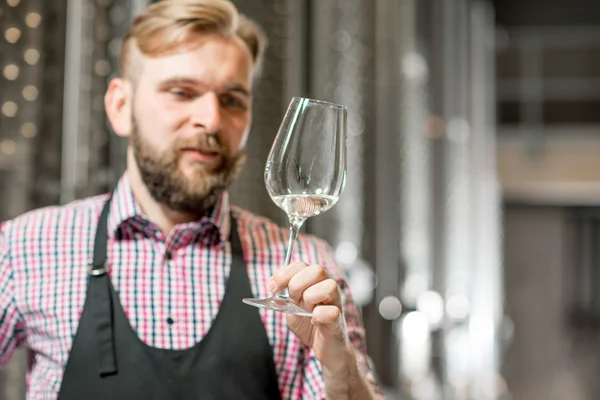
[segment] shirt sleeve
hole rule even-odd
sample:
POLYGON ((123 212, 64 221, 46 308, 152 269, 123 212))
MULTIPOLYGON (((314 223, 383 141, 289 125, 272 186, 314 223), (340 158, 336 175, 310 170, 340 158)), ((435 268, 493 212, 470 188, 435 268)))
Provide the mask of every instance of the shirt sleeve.
MULTIPOLYGON (((366 336, 360 309, 354 302, 346 276, 336 264, 330 247, 322 241, 318 241, 317 257, 322 266, 326 268, 330 274, 338 283, 342 295, 343 309, 346 322, 349 339, 356 351, 356 355, 359 369, 371 385, 375 393, 380 399, 385 399, 379 387, 376 376, 371 363, 367 354, 366 341, 366 336)), ((325 387, 320 363, 316 358, 313 352, 309 347, 305 347, 304 351, 305 355, 304 368, 303 390, 302 399, 325 399, 325 387)))
POLYGON ((14 292, 13 271, 10 262, 9 242, 7 237, 8 223, 0 224, 0 371, 7 364, 17 347, 25 340, 23 320, 15 305, 14 292))

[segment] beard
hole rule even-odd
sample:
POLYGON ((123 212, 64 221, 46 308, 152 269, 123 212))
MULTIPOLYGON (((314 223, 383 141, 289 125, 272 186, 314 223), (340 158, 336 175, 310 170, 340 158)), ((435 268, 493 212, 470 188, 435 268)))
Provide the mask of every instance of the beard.
POLYGON ((246 154, 242 151, 234 156, 230 155, 226 148, 217 142, 211 146, 208 135, 202 134, 179 140, 165 152, 160 152, 142 138, 135 123, 132 135, 133 154, 143 181, 154 200, 177 212, 201 214, 215 204, 220 194, 228 188, 236 179, 246 158, 246 154), (179 167, 184 148, 193 148, 211 151, 218 151, 220 158, 219 164, 215 167, 211 168, 199 162, 193 164, 191 173, 187 174, 179 167))

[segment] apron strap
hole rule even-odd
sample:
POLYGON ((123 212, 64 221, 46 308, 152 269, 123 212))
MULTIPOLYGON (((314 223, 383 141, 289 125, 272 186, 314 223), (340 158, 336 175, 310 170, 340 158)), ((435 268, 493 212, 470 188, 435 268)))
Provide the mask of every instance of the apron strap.
POLYGON ((114 336, 114 319, 112 299, 110 290, 109 277, 107 271, 107 225, 111 199, 110 197, 104 205, 99 221, 95 237, 93 260, 89 268, 89 273, 90 297, 93 319, 96 325, 95 330, 96 334, 98 358, 98 372, 101 377, 117 373, 114 336))

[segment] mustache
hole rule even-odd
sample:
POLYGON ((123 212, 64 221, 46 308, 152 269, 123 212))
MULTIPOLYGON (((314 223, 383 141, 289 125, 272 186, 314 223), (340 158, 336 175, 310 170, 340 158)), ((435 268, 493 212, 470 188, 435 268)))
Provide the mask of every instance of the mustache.
POLYGON ((188 137, 184 139, 178 140, 175 147, 178 151, 189 150, 193 150, 202 152, 207 153, 215 153, 222 154, 225 152, 225 148, 221 144, 217 137, 214 135, 208 135, 203 133, 199 133, 199 134, 188 137))

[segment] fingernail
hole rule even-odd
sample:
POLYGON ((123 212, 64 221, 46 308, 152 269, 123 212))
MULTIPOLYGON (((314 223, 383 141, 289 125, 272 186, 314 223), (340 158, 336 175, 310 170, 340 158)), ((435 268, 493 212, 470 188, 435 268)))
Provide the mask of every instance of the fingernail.
POLYGON ((276 286, 276 282, 272 279, 267 282, 267 287, 268 291, 273 292, 276 286))

